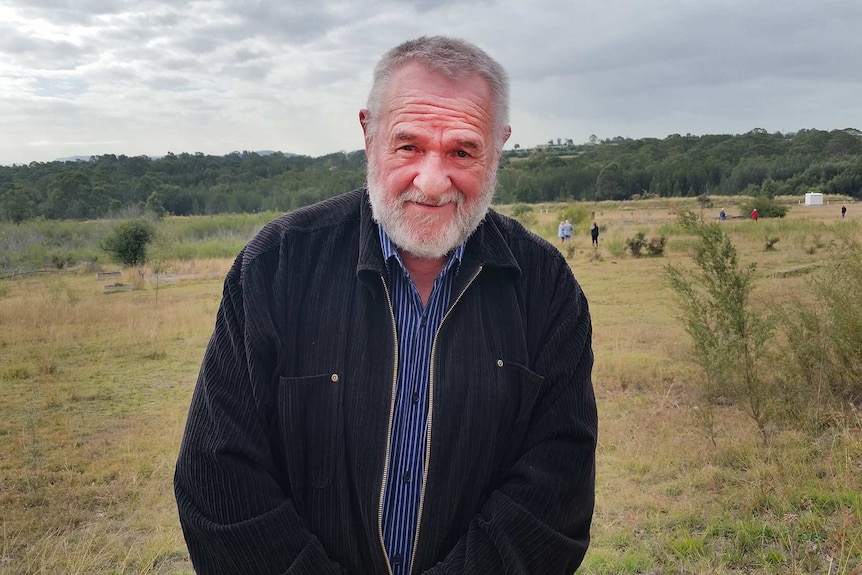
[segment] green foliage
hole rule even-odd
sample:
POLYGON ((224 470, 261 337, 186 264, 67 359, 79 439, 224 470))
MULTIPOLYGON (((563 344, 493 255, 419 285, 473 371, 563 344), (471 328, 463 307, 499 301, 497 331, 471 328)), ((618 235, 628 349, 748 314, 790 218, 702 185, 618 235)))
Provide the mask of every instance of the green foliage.
POLYGON ((829 248, 826 260, 818 273, 811 278, 809 288, 816 299, 813 305, 805 301, 796 301, 785 309, 781 317, 787 336, 786 354, 789 359, 784 373, 789 384, 794 383, 807 404, 812 406, 814 419, 819 419, 821 413, 828 413, 830 405, 858 404, 862 399, 862 306, 859 301, 859 295, 862 291, 862 243, 849 236, 845 236, 829 248))
POLYGON ((113 231, 102 240, 102 248, 112 256, 117 262, 127 266, 142 265, 146 260, 147 245, 154 239, 155 229, 147 220, 140 218, 135 220, 131 220, 118 224, 113 231))
MULTIPOLYGON (((557 216, 560 221, 569 220, 576 230, 585 222, 588 220, 589 214, 586 208, 583 204, 569 203, 558 212, 557 216)), ((577 235, 576 233, 572 235, 577 235)))
POLYGON ((765 196, 757 196, 745 201, 740 204, 740 211, 741 215, 748 217, 752 210, 757 209, 759 218, 783 218, 787 213, 789 208, 776 202, 772 199, 765 196))
POLYGON ((749 298, 753 286, 755 265, 742 266, 738 261, 736 249, 720 224, 713 222, 707 223, 690 211, 679 213, 680 226, 697 238, 693 258, 696 270, 690 272, 668 264, 666 274, 670 287, 674 291, 681 313, 681 319, 693 342, 696 360, 702 368, 701 393, 707 407, 707 423, 711 429, 712 404, 723 398, 742 401, 747 413, 756 423, 764 440, 767 440, 766 427, 771 390, 762 375, 763 352, 773 330, 771 321, 752 309, 749 298))
POLYGON ((536 223, 536 218, 532 207, 523 203, 514 205, 512 211, 513 217, 525 226, 530 227, 536 223))
POLYGON ((145 205, 146 209, 158 219, 164 218, 167 212, 157 191, 153 191, 148 197, 145 205))
POLYGON ((529 213, 533 212, 532 206, 525 204, 515 204, 512 209, 512 214, 514 218, 518 219, 522 216, 529 213))
POLYGON ((652 257, 663 256, 667 240, 665 236, 652 237, 648 241, 644 232, 637 232, 635 236, 625 240, 626 247, 630 254, 635 257, 640 257, 644 255, 652 257))
MULTIPOLYGON (((617 200, 653 197, 699 197, 703 202, 716 195, 748 194, 768 200, 777 195, 801 195, 812 189, 862 199, 862 139, 848 131, 803 130, 795 134, 767 133, 759 129, 741 135, 672 135, 662 139, 609 138, 594 144, 554 146, 546 149, 507 151, 499 166, 496 199, 502 203, 525 203, 583 200, 617 200)), ((221 156, 181 153, 156 159, 109 154, 94 156, 87 162, 34 162, 24 166, 0 166, 0 219, 18 223, 40 216, 51 219, 87 219, 107 217, 132 207, 184 216, 292 210, 364 185, 365 155, 363 150, 316 157, 241 152, 221 156)))

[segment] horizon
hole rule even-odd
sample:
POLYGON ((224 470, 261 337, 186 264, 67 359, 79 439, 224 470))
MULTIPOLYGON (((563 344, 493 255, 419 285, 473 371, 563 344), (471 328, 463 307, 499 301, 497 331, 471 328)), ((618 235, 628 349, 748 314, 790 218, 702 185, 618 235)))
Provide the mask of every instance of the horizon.
MULTIPOLYGON (((0 167, 16 167, 27 166, 32 163, 73 162, 88 162, 91 158, 105 156, 146 157, 151 160, 162 159, 170 154, 179 155, 184 154, 223 157, 233 154, 254 153, 260 155, 268 155, 280 153, 286 156, 304 156, 312 158, 317 158, 333 154, 342 153, 347 154, 363 150, 361 146, 352 150, 336 150, 314 155, 300 152, 275 149, 253 149, 233 150, 223 153, 209 153, 201 151, 179 151, 169 150, 159 154, 128 154, 120 152, 107 152, 95 154, 84 154, 61 157, 49 160, 31 160, 25 163, 6 163, 0 160, 0 167)), ((620 138, 626 140, 665 139, 675 135, 684 137, 729 136, 741 136, 756 130, 763 130, 771 134, 779 133, 785 137, 794 135, 804 130, 816 130, 825 132, 844 131, 862 137, 862 130, 852 126, 840 128, 832 128, 828 129, 807 127, 784 132, 780 130, 770 131, 760 127, 755 127, 745 132, 738 133, 720 132, 697 134, 688 132, 684 134, 676 133, 668 133, 662 137, 648 136, 636 138, 618 135, 598 139, 600 144, 620 138)), ((520 151, 535 149, 550 145, 548 140, 529 146, 523 146, 510 140, 504 147, 504 151, 515 151, 513 146, 518 145, 520 151)), ((589 140, 581 142, 573 141, 573 146, 589 145, 589 140)), ((563 143, 558 145, 565 146, 566 139, 575 139, 559 136, 563 143)), ((554 136, 552 140, 556 141, 558 137, 554 136)))

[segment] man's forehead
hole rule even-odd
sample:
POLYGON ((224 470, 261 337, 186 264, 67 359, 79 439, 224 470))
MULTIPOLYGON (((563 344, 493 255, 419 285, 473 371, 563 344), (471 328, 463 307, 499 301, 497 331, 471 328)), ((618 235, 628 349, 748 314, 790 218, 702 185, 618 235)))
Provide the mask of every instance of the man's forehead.
POLYGON ((492 91, 489 83, 485 77, 477 72, 472 72, 461 74, 455 74, 439 69, 428 63, 417 60, 412 60, 403 63, 396 68, 391 75, 387 92, 388 100, 406 90, 414 90, 431 92, 444 89, 467 89, 480 95, 484 101, 490 102, 492 97, 492 91))

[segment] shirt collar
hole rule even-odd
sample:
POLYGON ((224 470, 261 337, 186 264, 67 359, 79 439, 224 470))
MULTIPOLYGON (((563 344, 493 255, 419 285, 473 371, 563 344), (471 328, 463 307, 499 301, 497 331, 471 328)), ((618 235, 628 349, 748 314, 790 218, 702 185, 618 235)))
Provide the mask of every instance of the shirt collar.
MULTIPOLYGON (((389 236, 386 233, 381 225, 377 224, 384 261, 388 269, 390 269, 390 260, 394 257, 401 268, 406 271, 406 269, 396 246, 389 236)), ((466 242, 463 242, 451 252, 443 269, 441 275, 447 273, 453 266, 462 261, 466 242)))

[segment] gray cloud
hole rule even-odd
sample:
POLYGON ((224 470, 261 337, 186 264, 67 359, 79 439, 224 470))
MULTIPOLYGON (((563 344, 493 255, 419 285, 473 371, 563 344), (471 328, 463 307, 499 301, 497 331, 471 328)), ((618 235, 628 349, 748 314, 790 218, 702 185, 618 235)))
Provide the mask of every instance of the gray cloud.
POLYGON ((381 53, 400 41, 423 34, 446 34, 471 39, 500 60, 509 71, 513 90, 513 143, 530 146, 561 136, 584 142, 589 136, 663 137, 670 133, 738 133, 756 127, 782 131, 862 127, 862 82, 857 71, 862 57, 862 4, 856 0, 786 0, 779 5, 765 0, 653 1, 549 0, 538 5, 512 0, 486 0, 467 4, 453 0, 395 2, 391 0, 251 2, 220 0, 174 3, 159 0, 0 0, 0 131, 15 137, 0 139, 0 164, 98 152, 85 146, 93 141, 116 149, 97 151, 131 155, 189 151, 226 153, 234 149, 275 149, 316 155, 363 145, 355 114, 365 100, 374 63, 381 53))

